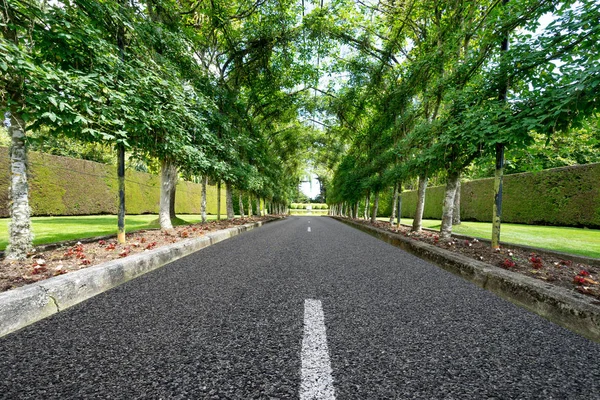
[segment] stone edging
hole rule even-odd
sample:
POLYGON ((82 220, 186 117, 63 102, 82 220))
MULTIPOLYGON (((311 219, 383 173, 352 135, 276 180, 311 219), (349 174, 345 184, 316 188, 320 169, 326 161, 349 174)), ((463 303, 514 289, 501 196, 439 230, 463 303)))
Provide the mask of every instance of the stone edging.
POLYGON ((54 314, 128 281, 206 247, 261 226, 265 223, 279 219, 274 219, 269 221, 259 221, 209 233, 202 237, 189 239, 149 251, 133 255, 55 277, 0 293, 0 337, 10 333, 54 314))
POLYGON ((431 262, 484 288, 515 304, 527 309, 553 322, 580 334, 596 342, 600 342, 600 307, 594 304, 592 298, 521 274, 505 270, 437 247, 426 243, 406 238, 401 235, 346 219, 337 217, 330 217, 359 229, 421 258, 431 262))

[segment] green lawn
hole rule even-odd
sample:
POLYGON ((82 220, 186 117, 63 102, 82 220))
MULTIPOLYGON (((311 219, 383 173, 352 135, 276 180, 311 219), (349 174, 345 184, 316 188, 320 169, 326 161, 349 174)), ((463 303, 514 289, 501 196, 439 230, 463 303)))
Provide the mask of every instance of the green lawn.
MULTIPOLYGON (((117 228, 117 216, 113 215, 96 215, 92 216, 52 217, 32 217, 32 223, 34 234, 34 244, 37 245, 57 242, 61 241, 114 234, 116 234, 117 228)), ((159 227, 157 219, 158 215, 134 215, 126 216, 126 232, 130 232, 142 229, 155 228, 159 227)), ((8 242, 8 218, 2 218, 0 221, 0 250, 4 250, 8 242)), ((197 223, 201 221, 201 215, 178 215, 182 220, 177 224, 190 223, 197 223)), ((216 215, 207 215, 208 220, 216 220, 216 215)))
MULTIPOLYGON (((591 257, 600 258, 600 230, 565 227, 543 226, 503 223, 501 229, 501 241, 575 254, 591 257)), ((483 222, 462 222, 461 226, 453 226, 453 232, 479 238, 491 239, 492 224, 483 222)), ((442 221, 436 220, 423 220, 423 227, 439 229, 442 221)), ((412 224, 412 219, 402 219, 401 224, 412 224)), ((389 220, 389 218, 378 218, 382 220, 389 220)))

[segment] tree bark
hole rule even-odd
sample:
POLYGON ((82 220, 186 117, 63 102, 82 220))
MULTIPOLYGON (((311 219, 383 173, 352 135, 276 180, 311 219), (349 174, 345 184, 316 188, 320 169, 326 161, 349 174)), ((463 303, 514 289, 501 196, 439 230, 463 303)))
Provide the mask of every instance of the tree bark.
POLYGON ((221 181, 219 180, 217 184, 217 221, 220 221, 221 217, 221 181))
POLYGON ((10 260, 25 260, 29 251, 33 248, 33 236, 31 228, 31 224, 30 209, 28 197, 27 164, 27 150, 25 140, 25 124, 18 114, 11 114, 6 112, 4 123, 11 138, 10 156, 11 168, 11 180, 9 193, 10 203, 9 202, 11 220, 9 226, 9 242, 6 251, 6 258, 10 260))
POLYGON ((369 219, 369 215, 370 199, 370 191, 368 191, 366 196, 365 203, 364 215, 364 219, 367 220, 369 219))
MULTIPOLYGON (((496 162, 494 186, 494 201, 493 210, 492 231, 491 246, 494 250, 500 248, 500 236, 502 212, 502 196, 503 186, 504 164, 504 155, 505 147, 503 143, 496 143, 496 162)), ((501 79, 498 97, 499 102, 504 103, 507 101, 508 87, 508 78, 506 74, 503 75, 501 79)), ((507 31, 501 42, 501 53, 507 53, 509 46, 509 34, 507 31)), ((502 2, 505 9, 509 0, 503 0, 502 2)))
POLYGON ((252 218, 253 216, 252 202, 252 198, 251 194, 248 194, 248 217, 252 218))
POLYGON ((459 173, 449 173, 446 186, 445 193, 444 201, 442 218, 442 222, 440 230, 440 237, 447 238, 451 237, 452 231, 452 227, 454 204, 456 192, 458 185, 460 177, 459 173))
POLYGON ((397 184, 394 187, 394 189, 392 199, 392 210, 389 221, 390 225, 394 226, 395 221, 394 221, 396 216, 398 195, 398 189, 399 183, 395 183, 397 184))
POLYGON ((160 194, 159 217, 159 222, 161 230, 172 230, 173 228, 170 213, 170 209, 171 193, 173 189, 174 176, 176 176, 177 172, 175 165, 171 159, 167 158, 162 160, 161 169, 161 187, 160 194))
POLYGON ((379 200, 380 192, 378 191, 375 192, 373 208, 371 219, 371 222, 374 223, 377 221, 377 216, 379 204, 379 200))
POLYGON ((400 181, 398 184, 399 192, 398 196, 397 216, 397 225, 399 228, 401 224, 402 212, 402 196, 401 198, 402 190, 402 184, 400 181))
POLYGON ((419 176, 418 197, 416 210, 413 222, 412 231, 420 232, 422 228, 422 220, 425 202, 425 198, 427 185, 427 179, 428 181, 427 175, 424 174, 419 176))
POLYGON ((176 191, 178 179, 178 175, 176 172, 172 177, 171 191, 170 194, 169 212, 171 220, 177 218, 176 215, 175 209, 176 191))
POLYGON ((257 196, 256 201, 256 206, 257 214, 259 217, 262 216, 261 202, 260 197, 257 196))
POLYGON ((240 190, 239 197, 239 206, 240 216, 241 218, 245 218, 244 208, 242 192, 240 190))
POLYGON ((460 205, 461 201, 461 183, 459 178, 457 185, 457 187, 454 200, 454 208, 452 221, 452 225, 460 225, 461 223, 460 205))
POLYGON ((233 200, 232 187, 230 183, 226 182, 226 199, 227 219, 229 220, 233 220, 235 216, 233 206, 233 200))
POLYGON ((504 166, 504 144, 496 144, 496 164, 494 184, 494 197, 492 229, 492 238, 491 243, 492 249, 498 249, 500 246, 500 231, 501 227, 502 205, 503 178, 504 166))
POLYGON ((203 176, 202 179, 202 189, 201 210, 201 214, 202 222, 203 224, 207 222, 207 192, 208 176, 203 176))
POLYGON ((118 156, 118 169, 117 173, 118 177, 119 202, 118 209, 118 232, 117 239, 119 243, 126 243, 125 224, 125 154, 125 146, 120 142, 117 146, 118 156))

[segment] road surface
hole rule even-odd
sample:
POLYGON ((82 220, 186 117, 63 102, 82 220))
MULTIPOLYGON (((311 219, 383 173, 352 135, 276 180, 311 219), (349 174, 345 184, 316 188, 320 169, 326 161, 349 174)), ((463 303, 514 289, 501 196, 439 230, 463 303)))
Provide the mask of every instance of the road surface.
POLYGON ((551 323, 441 269, 337 221, 322 217, 291 217, 211 246, 19 331, 0 339, 0 399, 519 399, 600 399, 600 345, 551 323))

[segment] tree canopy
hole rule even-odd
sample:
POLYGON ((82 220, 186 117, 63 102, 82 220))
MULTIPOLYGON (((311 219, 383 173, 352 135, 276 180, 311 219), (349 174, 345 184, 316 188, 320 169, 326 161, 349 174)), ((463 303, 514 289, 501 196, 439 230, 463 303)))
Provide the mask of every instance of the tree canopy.
POLYGON ((454 1, 394 0, 226 0, 144 0, 133 2, 122 0, 4 0, 0 12, 0 101, 7 129, 17 125, 50 143, 60 137, 83 145, 98 143, 107 148, 122 147, 134 158, 149 164, 167 162, 186 175, 206 176, 272 202, 289 204, 309 164, 323 185, 327 202, 357 205, 367 196, 420 179, 455 180, 462 176, 490 175, 493 156, 499 145, 507 147, 507 168, 513 172, 567 163, 597 161, 600 76, 600 5, 597 1, 507 0, 454 1), (548 158, 547 146, 560 148, 560 157, 548 158))

